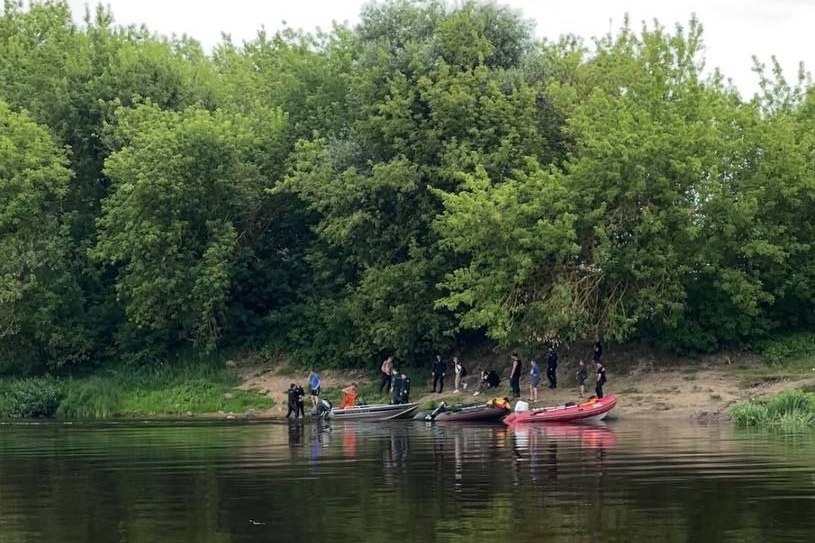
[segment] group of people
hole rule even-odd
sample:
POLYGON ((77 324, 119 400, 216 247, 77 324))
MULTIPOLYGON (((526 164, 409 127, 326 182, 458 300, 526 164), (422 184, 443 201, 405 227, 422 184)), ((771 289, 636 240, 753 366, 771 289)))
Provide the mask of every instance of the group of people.
MULTIPOLYGON (((606 369, 602 361, 603 345, 598 335, 595 339, 593 348, 592 359, 596 376, 595 383, 595 393, 598 398, 602 398, 604 394, 603 387, 607 381, 606 369)), ((518 353, 511 353, 512 364, 509 377, 509 384, 512 395, 517 398, 522 394, 520 384, 523 373, 523 363, 518 353)), ((558 385, 558 367, 559 357, 555 345, 550 345, 546 357, 546 376, 549 389, 556 389, 558 385)), ((537 358, 533 358, 530 363, 529 378, 530 399, 536 402, 539 398, 538 390, 543 378, 543 372, 537 358)), ((433 383, 431 392, 443 392, 444 380, 447 370, 447 366, 440 355, 437 355, 432 367, 431 375, 433 383)), ((501 378, 493 369, 481 371, 479 386, 473 395, 478 395, 488 389, 496 389, 500 384, 501 378)), ((578 363, 576 377, 580 398, 585 397, 585 388, 589 378, 588 364, 582 358, 578 363)), ((455 388, 454 393, 466 388, 466 384, 461 381, 466 374, 466 370, 457 357, 453 357, 455 376, 455 388)))
MULTIPOLYGON (((548 388, 553 389, 557 388, 557 381, 558 353, 554 346, 550 346, 547 357, 547 363, 546 376, 549 383, 548 388)), ((522 371, 522 361, 517 353, 512 353, 512 367, 510 375, 510 386, 513 396, 520 397, 520 382, 522 371)), ((537 359, 533 358, 531 361, 530 376, 530 396, 533 401, 538 401, 538 388, 542 380, 542 372, 537 359)))
POLYGON ((391 395, 391 404, 402 404, 409 403, 410 387, 410 379, 406 374, 397 370, 394 365, 394 356, 388 356, 382 363, 380 367, 380 379, 379 394, 387 393, 391 395))
MULTIPOLYGON (((600 337, 595 337, 592 356, 596 376, 595 383, 595 394, 598 399, 604 396, 603 387, 607 381, 606 367, 602 361, 603 347, 600 337)), ((557 388, 558 355, 555 346, 550 346, 547 358, 546 376, 549 383, 548 388, 553 389, 557 388)), ((530 380, 530 398, 533 402, 538 400, 538 388, 541 382, 541 369, 535 358, 531 361, 530 380)), ((580 359, 577 366, 576 377, 580 398, 585 398, 585 386, 589 379, 588 365, 584 359, 580 359)), ((513 367, 510 380, 512 391, 515 397, 520 397, 520 389, 519 385, 521 361, 517 354, 512 353, 513 367)))
MULTIPOLYGON (((288 419, 293 413, 296 419, 301 416, 305 417, 304 406, 306 393, 302 386, 292 382, 287 392, 288 410, 286 417, 288 419)), ((313 407, 317 407, 321 391, 321 378, 316 372, 311 370, 307 379, 313 407)))
MULTIPOLYGON (((440 355, 436 355, 436 358, 433 364, 431 373, 432 381, 432 388, 431 393, 443 393, 445 380, 447 372, 447 364, 440 355)), ((454 392, 457 393, 467 387, 463 380, 468 374, 467 370, 456 355, 452 359, 454 375, 454 392)))
MULTIPOLYGON (((390 393, 392 404, 403 404, 409 402, 410 388, 410 380, 406 374, 398 371, 394 366, 394 357, 390 356, 381 363, 379 394, 390 393)), ((604 396, 603 387, 607 381, 606 369, 602 361, 603 347, 600 337, 595 337, 592 359, 596 376, 595 383, 595 394, 599 399, 604 396)), ((286 416, 304 416, 304 406, 305 390, 300 386, 293 382, 287 392, 289 410, 286 416)), ((430 393, 443 393, 448 367, 441 355, 436 355, 431 370, 432 388, 430 393)), ((511 353, 512 364, 509 379, 511 393, 516 398, 520 397, 520 383, 523 372, 523 363, 518 353, 511 353)), ((554 389, 558 387, 557 374, 559 358, 556 347, 551 345, 546 356, 546 374, 549 389, 554 389)), ((529 385, 530 399, 536 402, 539 398, 538 389, 542 381, 543 373, 537 359, 533 357, 529 373, 529 385)), ((497 389, 501 382, 501 378, 495 370, 489 369, 481 372, 478 388, 473 395, 478 395, 489 389, 497 389)), ((456 355, 452 359, 454 378, 454 393, 467 389, 467 383, 463 381, 469 372, 456 355)), ((589 378, 589 369, 585 360, 581 359, 578 363, 576 377, 580 398, 585 397, 585 388, 589 378)), ((313 405, 315 409, 319 402, 321 383, 320 375, 312 370, 307 378, 313 405)), ((352 383, 344 389, 339 408, 355 406, 358 401, 358 388, 356 383, 352 383)))

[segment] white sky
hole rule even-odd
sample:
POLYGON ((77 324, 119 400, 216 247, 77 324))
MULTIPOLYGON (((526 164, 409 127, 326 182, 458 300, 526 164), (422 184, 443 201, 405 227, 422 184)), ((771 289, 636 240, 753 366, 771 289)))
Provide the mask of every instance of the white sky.
MULTIPOLYGON (((748 96, 757 88, 755 75, 751 71, 753 53, 767 61, 772 54, 778 57, 790 80, 795 79, 799 62, 803 61, 810 72, 815 66, 815 0, 504 0, 499 2, 520 8, 526 17, 535 21, 538 35, 553 38, 569 33, 589 38, 619 27, 626 12, 637 29, 640 22, 658 19, 663 25, 672 27, 675 22, 686 22, 694 11, 704 26, 705 54, 708 68, 717 66, 748 96)), ((289 26, 306 30, 317 28, 330 29, 332 21, 357 23, 360 8, 367 0, 103 0, 111 9, 119 24, 144 23, 153 31, 162 34, 186 34, 199 40, 207 49, 218 43, 222 33, 230 34, 236 43, 252 39, 263 24, 270 32, 279 29, 285 20, 289 26)), ((82 18, 88 0, 69 0, 77 20, 82 18)))

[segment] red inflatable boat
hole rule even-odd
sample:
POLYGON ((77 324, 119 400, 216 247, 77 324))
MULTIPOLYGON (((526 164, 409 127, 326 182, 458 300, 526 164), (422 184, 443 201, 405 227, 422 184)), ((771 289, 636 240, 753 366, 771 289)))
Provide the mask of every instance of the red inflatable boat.
POLYGON ((578 404, 539 408, 526 411, 514 412, 504 418, 503 422, 507 424, 540 423, 549 423, 587 421, 595 421, 602 420, 616 406, 617 400, 615 396, 610 395, 600 399, 594 398, 578 404))

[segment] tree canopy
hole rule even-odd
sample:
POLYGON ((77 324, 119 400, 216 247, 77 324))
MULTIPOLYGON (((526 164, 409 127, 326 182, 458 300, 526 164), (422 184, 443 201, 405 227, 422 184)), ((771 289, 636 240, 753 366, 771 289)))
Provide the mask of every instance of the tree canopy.
POLYGON ((806 78, 787 82, 776 63, 755 65, 762 92, 743 98, 720 73, 703 71, 703 27, 697 19, 669 30, 655 23, 636 30, 629 24, 590 43, 569 35, 556 42, 535 39, 534 25, 519 12, 496 3, 394 0, 365 6, 356 25, 313 34, 286 29, 238 45, 226 38, 210 54, 192 39, 161 37, 144 28, 117 26, 111 12, 99 6, 78 26, 64 1, 36 1, 27 6, 5 0, 0 24, 0 371, 38 371, 128 359, 146 363, 187 347, 203 351, 233 346, 268 346, 306 364, 365 365, 390 352, 408 361, 477 340, 532 350, 547 340, 572 341, 599 333, 615 341, 648 341, 681 353, 747 344, 777 331, 812 327, 815 304, 815 227, 810 217, 815 191, 815 89, 806 78))

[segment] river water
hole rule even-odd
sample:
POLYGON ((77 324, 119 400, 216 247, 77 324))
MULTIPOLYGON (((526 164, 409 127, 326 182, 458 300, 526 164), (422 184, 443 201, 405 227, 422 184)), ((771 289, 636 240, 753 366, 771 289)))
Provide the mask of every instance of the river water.
POLYGON ((734 431, 728 425, 698 426, 683 422, 636 419, 600 427, 564 426, 511 429, 500 426, 426 425, 422 423, 354 424, 217 423, 9 424, 0 425, 0 542, 321 542, 597 542, 815 542, 815 434, 788 436, 734 431))

